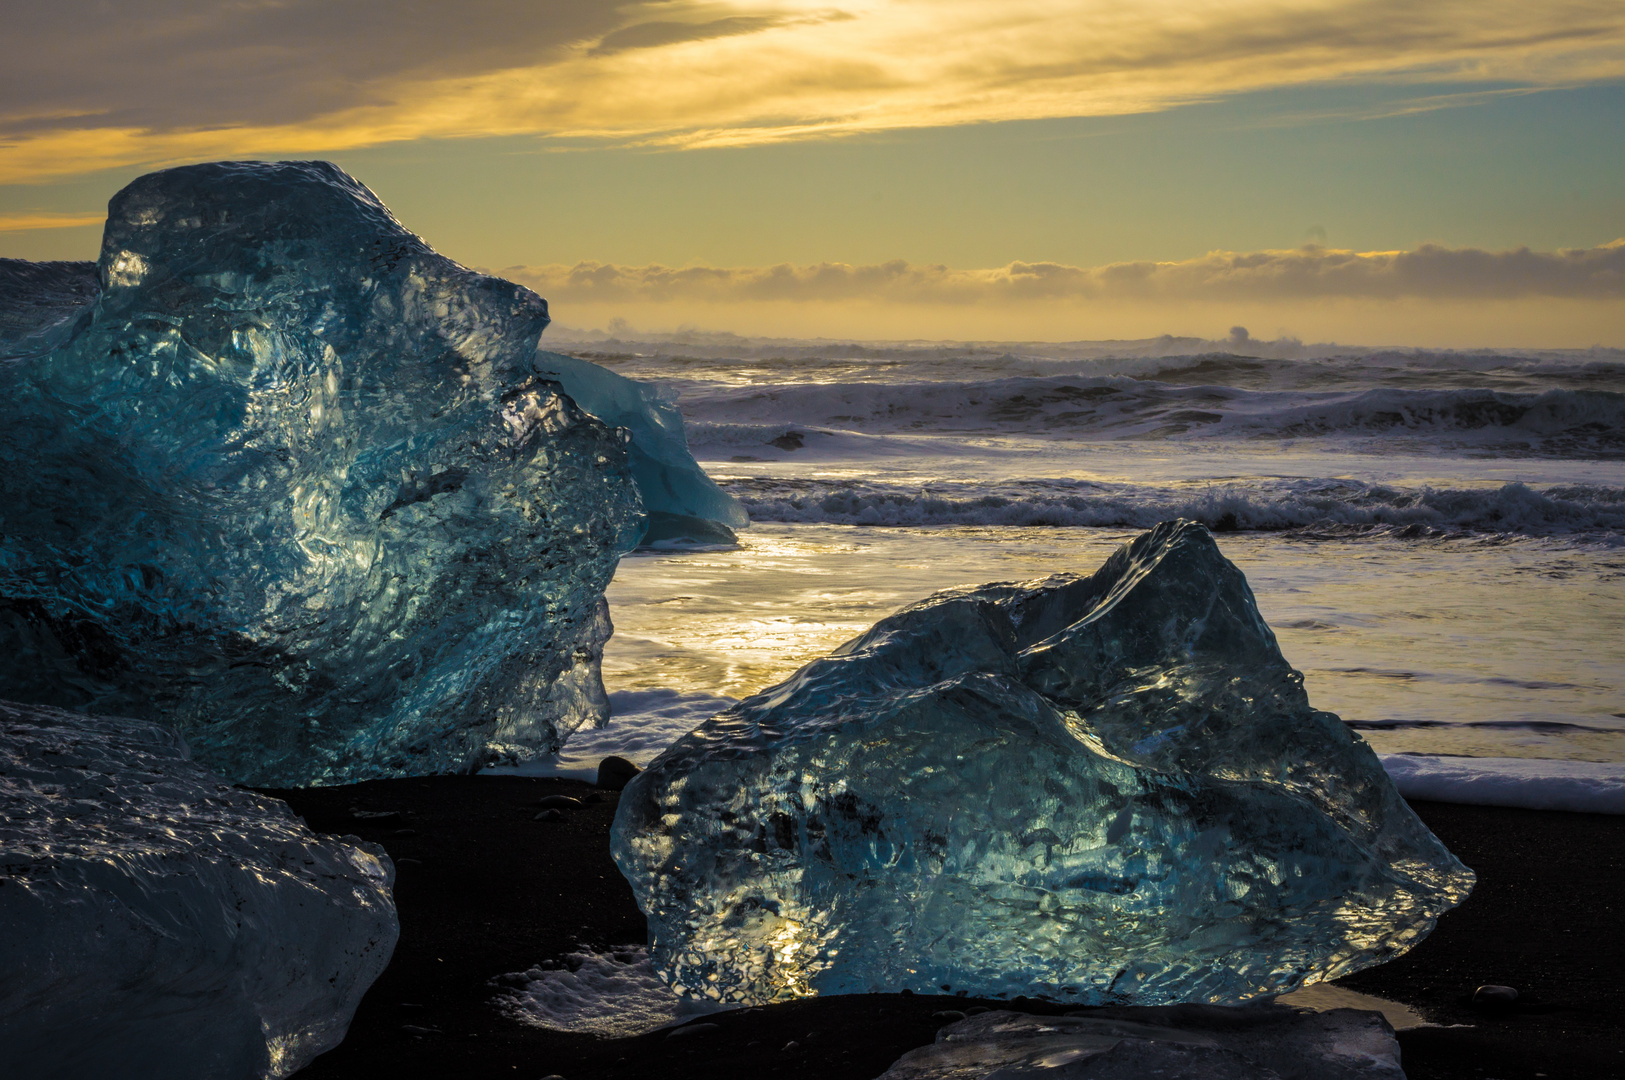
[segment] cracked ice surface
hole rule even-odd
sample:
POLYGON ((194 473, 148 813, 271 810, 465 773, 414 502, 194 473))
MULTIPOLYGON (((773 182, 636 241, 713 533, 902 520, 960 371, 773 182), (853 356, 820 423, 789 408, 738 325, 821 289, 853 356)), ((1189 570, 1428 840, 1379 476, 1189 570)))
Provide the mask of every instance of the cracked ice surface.
POLYGON ((1331 714, 1313 709, 1237 571, 1200 524, 1166 522, 1115 552, 1096 574, 946 592, 904 610, 777 686, 744 700, 673 745, 625 790, 613 831, 613 853, 648 918, 655 967, 684 995, 750 1004, 812 994, 902 990, 1044 997, 1087 1004, 1234 1003, 1346 974, 1405 952, 1469 891, 1474 878, 1413 815, 1367 745, 1331 714))
POLYGON ((399 927, 391 894, 393 868, 382 849, 352 837, 317 836, 279 800, 236 788, 189 759, 184 741, 154 724, 0 702, 0 1059, 15 1076, 161 1076, 169 1080, 285 1077, 342 1040, 361 996, 387 965, 399 927))
POLYGON ((551 753, 574 728, 608 716, 597 664, 609 626, 601 596, 618 560, 646 528, 622 434, 581 409, 537 365, 547 303, 522 287, 461 268, 402 227, 372 193, 330 163, 288 162, 193 165, 142 176, 113 198, 98 265, 0 262, 0 695, 87 711, 158 719, 178 727, 201 760, 237 781, 287 786, 450 771, 551 753))

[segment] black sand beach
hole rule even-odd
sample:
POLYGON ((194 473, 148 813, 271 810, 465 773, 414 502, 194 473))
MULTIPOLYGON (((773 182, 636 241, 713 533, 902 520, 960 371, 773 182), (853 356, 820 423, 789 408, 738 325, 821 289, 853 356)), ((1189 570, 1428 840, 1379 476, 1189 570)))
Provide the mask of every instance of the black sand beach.
MULTIPOLYGON (((345 1042, 300 1073, 300 1078, 423 1077, 706 1078, 765 1077, 872 1080, 905 1051, 929 1042, 943 1022, 932 1013, 977 1004, 966 999, 902 995, 834 997, 707 1017, 714 1028, 673 1038, 667 1030, 619 1041, 540 1030, 504 1018, 493 1006, 493 978, 576 950, 644 942, 645 924, 608 853, 608 834, 618 796, 576 781, 477 777, 435 777, 269 792, 287 800, 318 832, 353 833, 382 844, 396 860, 401 937, 391 965, 364 998, 345 1042), (597 799, 559 821, 535 821, 538 800, 553 793, 597 799), (399 818, 357 818, 352 811, 397 813, 399 818)), ((1625 875, 1625 818, 1418 802, 1422 818, 1480 877, 1473 896, 1416 949, 1396 961, 1348 978, 1341 985, 1408 1004, 1439 1025, 1400 1032, 1405 1068, 1412 1080, 1625 1077, 1625 935, 1619 924, 1625 875), (1484 982, 1513 985, 1523 993, 1516 1005, 1500 1012, 1474 1009, 1469 995, 1484 982)), ((984 1002, 1047 1014, 1065 1009, 1036 1002, 984 1002)))

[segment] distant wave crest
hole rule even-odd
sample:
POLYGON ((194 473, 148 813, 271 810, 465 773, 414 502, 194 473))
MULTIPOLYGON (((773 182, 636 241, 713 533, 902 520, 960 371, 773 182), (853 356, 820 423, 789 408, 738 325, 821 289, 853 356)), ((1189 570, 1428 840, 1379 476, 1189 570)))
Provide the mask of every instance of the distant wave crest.
POLYGON ((1192 491, 1050 481, 988 490, 977 485, 934 485, 930 490, 908 490, 888 485, 772 479, 729 481, 725 486, 744 503, 755 521, 901 526, 978 525, 1019 526, 1076 526, 1146 528, 1173 517, 1194 518, 1218 530, 1280 530, 1312 528, 1409 529, 1420 536, 1446 532, 1500 533, 1536 536, 1587 534, 1611 542, 1625 542, 1625 489, 1574 485, 1538 490, 1517 482, 1483 489, 1406 489, 1344 481, 1299 482, 1280 488, 1215 485, 1192 491))
POLYGON ((1469 446, 1489 453, 1612 456, 1625 454, 1625 392, 1587 389, 1548 389, 1534 394, 1485 389, 1402 389, 1389 387, 1346 391, 1256 391, 1209 385, 1180 386, 1116 376, 1097 378, 1051 376, 966 382, 836 383, 716 388, 682 401, 695 445, 747 446, 765 444, 796 429, 918 435, 961 432, 1028 434, 1087 439, 1263 439, 1402 437, 1442 446, 1469 446))

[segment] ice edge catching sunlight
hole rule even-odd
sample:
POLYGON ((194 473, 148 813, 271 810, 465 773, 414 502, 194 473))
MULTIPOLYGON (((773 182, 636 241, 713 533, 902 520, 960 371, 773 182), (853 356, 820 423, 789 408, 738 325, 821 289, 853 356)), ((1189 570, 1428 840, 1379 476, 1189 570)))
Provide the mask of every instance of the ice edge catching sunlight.
MULTIPOLYGON (((0 118, 0 182, 29 182, 138 163, 334 151, 423 138, 526 134, 679 147, 728 146, 967 123, 1145 112, 1247 91, 1341 80, 1570 86, 1625 76, 1625 8, 1598 0, 1567 0, 1533 7, 1504 0, 1413 5, 1391 0, 1298 0, 1288 3, 1157 0, 1128 10, 1101 0, 1027 0, 990 6, 977 0, 861 0, 841 5, 781 2, 736 6, 674 0, 588 12, 566 3, 539 20, 516 21, 505 5, 473 3, 457 28, 426 20, 420 33, 444 38, 444 49, 425 49, 423 41, 389 43, 397 54, 345 59, 292 94, 251 94, 263 57, 304 34, 290 21, 244 27, 266 14, 220 11, 183 22, 146 11, 140 34, 166 46, 105 64, 120 15, 101 31, 63 38, 73 79, 59 78, 65 57, 45 48, 3 77, 11 107, 0 118), (238 94, 214 94, 225 60, 239 64, 238 94), (142 66, 163 63, 161 80, 142 66)), ((30 14, 30 32, 65 34, 64 14, 30 14)))

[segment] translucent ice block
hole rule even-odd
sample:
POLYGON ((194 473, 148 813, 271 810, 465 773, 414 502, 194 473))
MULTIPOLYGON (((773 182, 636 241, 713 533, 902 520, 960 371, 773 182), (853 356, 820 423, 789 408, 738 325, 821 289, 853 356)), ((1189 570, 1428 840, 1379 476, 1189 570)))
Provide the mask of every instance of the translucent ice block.
POLYGON ((710 720, 672 746, 625 789, 613 831, 613 853, 647 916, 654 964, 683 995, 746 1003, 817 994, 904 990, 992 997, 1034 996, 1088 1004, 1234 1003, 1335 977, 1400 954, 1430 932, 1439 913, 1464 899, 1474 879, 1403 802, 1370 748, 1331 714, 1314 709, 1259 613, 1245 580, 1198 523, 1166 522, 1118 550, 1096 574, 950 591, 899 612, 829 656, 710 720))
POLYGON ((342 1040, 362 995, 387 965, 400 929, 391 892, 393 867, 381 848, 355 839, 316 835, 281 801, 237 788, 189 759, 186 745, 172 731, 146 722, 97 717, 0 702, 0 1056, 7 1077, 158 1077, 167 1080, 271 1080, 289 1075, 342 1040))
POLYGON ((535 364, 547 303, 522 287, 461 268, 402 227, 374 195, 333 165, 317 162, 193 165, 142 176, 113 198, 94 281, 82 264, 0 264, 0 696, 102 713, 157 718, 183 731, 199 758, 234 780, 284 786, 474 768, 491 759, 552 752, 576 725, 604 718, 595 662, 609 628, 598 608, 616 563, 646 528, 623 433, 581 410, 535 364))

